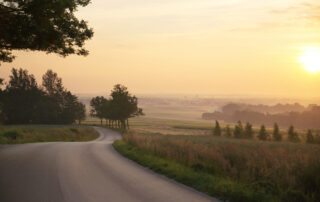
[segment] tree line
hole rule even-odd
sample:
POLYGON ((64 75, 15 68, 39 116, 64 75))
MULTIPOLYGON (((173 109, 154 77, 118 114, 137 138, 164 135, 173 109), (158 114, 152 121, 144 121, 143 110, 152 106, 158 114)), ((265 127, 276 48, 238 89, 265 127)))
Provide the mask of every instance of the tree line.
POLYGON ((210 120, 222 120, 226 122, 235 122, 239 120, 252 123, 256 125, 263 123, 270 127, 276 122, 283 126, 290 127, 288 126, 293 125, 300 129, 315 128, 313 129, 319 128, 320 124, 320 106, 314 105, 304 111, 300 112, 286 112, 273 114, 265 113, 249 110, 233 110, 227 111, 225 110, 221 112, 217 111, 213 113, 204 113, 202 116, 203 119, 210 120))
POLYGON ((129 118, 144 115, 143 110, 138 107, 138 101, 137 97, 133 96, 128 92, 127 87, 123 86, 124 85, 116 84, 110 94, 109 99, 102 96, 93 97, 90 102, 91 110, 90 112, 91 116, 99 118, 102 126, 103 120, 106 120, 106 124, 110 127, 116 127, 120 128, 125 129, 129 128, 129 118))
POLYGON ((79 101, 78 97, 73 94, 64 87, 62 83, 62 79, 58 77, 57 73, 53 72, 52 70, 48 70, 42 77, 42 84, 39 86, 33 74, 29 74, 28 70, 12 68, 9 80, 0 92, 0 101, 1 111, 0 116, 2 123, 7 124, 72 124, 77 120, 79 123, 85 119, 86 113, 85 105, 79 101))
MULTIPOLYGON (((232 130, 228 124, 223 130, 218 121, 216 121, 212 133, 215 136, 221 136, 223 135, 227 137, 232 137, 240 139, 253 139, 256 133, 253 129, 252 123, 247 122, 244 127, 241 121, 240 121, 235 125, 233 129, 232 130)), ((283 140, 283 135, 280 131, 279 127, 277 123, 274 123, 273 129, 272 133, 269 134, 264 124, 261 125, 259 130, 256 136, 259 140, 266 141, 268 140, 281 141, 283 140)), ((288 141, 293 142, 301 142, 301 140, 298 133, 295 131, 294 126, 291 125, 288 129, 287 133, 288 137, 287 136, 288 141)), ((320 144, 320 136, 319 134, 315 134, 311 131, 313 130, 308 129, 306 135, 306 142, 309 143, 315 143, 320 144)))

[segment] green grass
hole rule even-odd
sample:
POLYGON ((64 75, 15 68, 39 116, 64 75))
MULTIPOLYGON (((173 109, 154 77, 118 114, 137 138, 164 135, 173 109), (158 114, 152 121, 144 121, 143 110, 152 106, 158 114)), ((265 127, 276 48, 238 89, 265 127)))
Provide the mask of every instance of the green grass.
POLYGON ((17 144, 39 142, 73 142, 78 141, 76 142, 90 141, 95 139, 99 136, 98 132, 91 127, 56 125, 16 125, 14 126, 4 126, 0 128, 0 144, 17 144))
POLYGON ((119 152, 143 165, 174 179, 211 195, 219 197, 226 200, 237 201, 319 201, 320 197, 320 176, 318 173, 320 169, 320 145, 300 144, 285 142, 266 142, 254 140, 247 140, 222 137, 206 136, 182 136, 162 135, 158 133, 140 133, 132 132, 123 135, 123 140, 115 143, 114 146, 119 152))

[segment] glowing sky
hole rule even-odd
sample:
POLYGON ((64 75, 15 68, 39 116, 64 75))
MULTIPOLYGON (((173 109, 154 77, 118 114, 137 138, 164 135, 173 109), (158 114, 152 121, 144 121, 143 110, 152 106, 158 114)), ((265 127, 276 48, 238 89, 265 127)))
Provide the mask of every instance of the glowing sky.
POLYGON ((320 3, 316 0, 290 0, 268 1, 246 0, 108 0, 93 0, 88 7, 79 9, 78 16, 87 20, 94 29, 95 35, 93 39, 87 42, 86 47, 90 51, 90 55, 86 57, 72 56, 64 58, 54 55, 32 52, 16 52, 17 58, 13 63, 1 65, 0 76, 7 78, 12 67, 26 68, 38 78, 48 69, 52 69, 61 76, 66 87, 76 93, 97 93, 109 91, 114 84, 121 83, 128 86, 133 93, 172 94, 231 94, 308 97, 320 97, 320 74, 313 74, 304 70, 299 60, 303 47, 320 47, 320 3))

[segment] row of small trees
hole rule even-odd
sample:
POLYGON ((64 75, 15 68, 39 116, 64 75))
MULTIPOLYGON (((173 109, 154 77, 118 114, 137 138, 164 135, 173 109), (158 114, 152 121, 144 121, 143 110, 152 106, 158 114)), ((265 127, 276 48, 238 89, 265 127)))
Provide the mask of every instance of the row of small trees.
POLYGON ((137 97, 131 95, 125 86, 118 84, 114 86, 114 87, 108 99, 102 96, 93 97, 90 102, 91 110, 90 112, 91 116, 96 117, 100 119, 101 125, 104 119, 106 120, 106 124, 110 127, 116 127, 120 128, 125 129, 129 128, 129 118, 144 115, 142 109, 138 107, 138 101, 137 97))
POLYGON ((38 85, 33 74, 29 74, 27 70, 13 68, 11 72, 10 78, 4 89, 0 91, 0 114, 1 122, 8 124, 72 124, 77 120, 80 122, 85 119, 85 105, 78 100, 78 98, 65 88, 62 83, 62 79, 58 77, 58 75, 51 70, 49 70, 42 76, 42 85, 38 85))
MULTIPOLYGON (((233 130, 231 129, 229 125, 228 124, 224 130, 225 136, 246 139, 250 139, 254 138, 254 136, 255 132, 254 132, 252 124, 251 125, 248 121, 244 127, 240 120, 236 125, 235 125, 233 130)), ((270 135, 266 129, 265 125, 261 125, 260 129, 257 135, 257 138, 264 141, 272 139, 275 141, 281 141, 282 139, 282 134, 277 123, 275 123, 273 129, 272 133, 270 135)), ((298 134, 295 130, 293 126, 290 126, 287 132, 288 136, 288 140, 292 142, 300 142, 300 139, 298 134)), ((307 132, 306 136, 307 140, 307 143, 320 143, 320 136, 318 135, 314 135, 310 129, 307 132)), ((215 126, 213 130, 213 135, 218 136, 222 136, 222 130, 219 122, 217 120, 215 126)))

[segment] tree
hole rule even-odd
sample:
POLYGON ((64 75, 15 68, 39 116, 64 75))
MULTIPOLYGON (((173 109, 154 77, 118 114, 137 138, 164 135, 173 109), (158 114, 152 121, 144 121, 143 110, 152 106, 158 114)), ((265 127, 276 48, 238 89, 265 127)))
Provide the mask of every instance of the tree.
POLYGON ((10 78, 9 82, 1 96, 2 110, 3 118, 5 123, 10 124, 17 124, 30 123, 34 122, 35 116, 34 112, 36 109, 41 97, 44 95, 39 89, 37 85, 36 81, 33 75, 29 74, 27 70, 19 69, 15 69, 13 68, 11 72, 10 78))
POLYGON ((105 104, 107 101, 107 99, 102 96, 99 96, 92 98, 90 102, 91 109, 90 114, 91 116, 96 117, 100 119, 101 125, 103 120, 106 116, 105 111, 106 111, 106 107, 105 104))
POLYGON ((120 122, 121 128, 126 129, 128 126, 128 119, 134 117, 144 115, 142 109, 138 107, 138 99, 134 96, 133 96, 128 92, 127 87, 123 86, 124 85, 116 84, 110 94, 111 98, 109 105, 110 107, 108 108, 112 109, 112 116, 113 120, 117 120, 120 122))
POLYGON ((241 121, 240 122, 239 120, 237 125, 235 125, 234 133, 234 137, 237 138, 242 138, 243 136, 243 127, 241 121))
POLYGON ((0 3, 0 25, 1 29, 0 34, 0 62, 10 62, 16 57, 12 55, 12 50, 22 50, 43 51, 47 53, 55 53, 63 56, 67 56, 71 54, 83 55, 87 55, 88 51, 83 48, 84 42, 93 37, 93 32, 91 28, 89 28, 86 21, 77 19, 74 13, 79 6, 86 7, 90 2, 90 0, 58 0, 54 1, 50 0, 31 0, 27 1, 19 0, 2 0, 0 3))
POLYGON ((77 119, 80 126, 81 122, 81 121, 85 120, 86 116, 86 109, 84 104, 80 102, 77 102, 75 107, 76 121, 77 119))
POLYGON ((27 70, 13 68, 12 71, 9 82, 6 87, 5 90, 0 93, 0 99, 2 108, 1 111, 1 117, 5 124, 11 124, 71 124, 76 120, 83 120, 84 107, 78 100, 77 96, 73 95, 71 92, 64 89, 60 78, 57 77, 56 73, 49 71, 44 75, 43 80, 44 85, 43 88, 39 88, 33 75, 29 74, 27 70), (51 82, 52 85, 48 85, 52 79, 59 82, 51 82))
POLYGON ((277 123, 274 124, 273 134, 272 132, 273 138, 275 141, 281 141, 282 140, 282 136, 279 130, 279 127, 277 123))
POLYGON ((306 134, 307 138, 307 143, 314 143, 315 141, 311 130, 309 129, 307 132, 307 136, 306 134))
POLYGON ((245 128, 244 134, 245 138, 249 138, 249 139, 253 138, 254 133, 252 129, 252 125, 248 122, 247 121, 245 128))
POLYGON ((229 125, 227 125, 225 130, 225 134, 227 137, 231 137, 232 135, 231 129, 230 129, 229 125))
POLYGON ((52 70, 48 70, 43 76, 42 79, 42 85, 44 88, 44 90, 49 96, 54 97, 58 99, 61 99, 62 95, 65 90, 62 83, 62 79, 58 77, 57 73, 53 72, 52 70))
POLYGON ((268 135, 266 129, 264 125, 261 125, 261 126, 258 137, 259 139, 264 141, 267 140, 268 135))
POLYGON ((64 88, 63 84, 62 83, 62 79, 58 77, 57 73, 53 72, 52 70, 48 70, 43 76, 42 79, 42 83, 43 89, 47 96, 51 98, 55 103, 58 106, 53 110, 58 114, 56 120, 51 120, 51 122, 62 123, 66 123, 70 124, 73 123, 77 118, 78 122, 77 115, 79 118, 80 114, 78 114, 77 110, 82 110, 77 96, 73 95, 71 92, 64 88))
POLYGON ((288 140, 292 142, 298 142, 300 141, 298 135, 295 131, 293 126, 291 125, 288 130, 288 140))
POLYGON ((213 131, 213 135, 217 136, 221 136, 221 130, 219 122, 216 120, 216 124, 214 130, 213 131))

